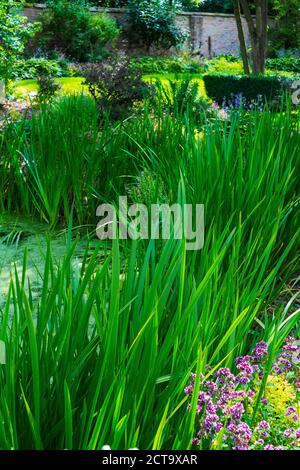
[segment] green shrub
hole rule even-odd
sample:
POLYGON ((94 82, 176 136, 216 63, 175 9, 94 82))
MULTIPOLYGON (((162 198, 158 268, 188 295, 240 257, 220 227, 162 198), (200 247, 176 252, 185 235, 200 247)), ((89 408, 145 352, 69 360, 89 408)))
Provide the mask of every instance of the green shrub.
POLYGON ((216 59, 225 59, 229 62, 237 62, 241 59, 237 56, 232 54, 227 53, 229 54, 221 54, 216 57, 216 59))
POLYGON ((36 78, 41 75, 50 75, 54 77, 64 77, 73 75, 73 71, 66 61, 61 61, 53 60, 41 57, 41 58, 20 59, 15 62, 14 66, 14 70, 12 76, 13 79, 32 79, 36 78))
POLYGON ((269 59, 266 60, 266 65, 268 69, 272 70, 289 72, 300 73, 300 57, 292 57, 286 56, 288 57, 284 57, 269 59))
POLYGON ((40 27, 40 23, 30 23, 25 16, 20 15, 22 3, 18 2, 15 0, 0 0, 0 77, 4 82, 5 87, 7 87, 9 82, 12 78, 15 63, 17 59, 24 51, 27 41, 36 34, 40 27))
POLYGON ((95 15, 91 15, 89 20, 91 29, 90 30, 90 37, 91 49, 88 55, 88 60, 96 60, 100 58, 105 55, 104 46, 109 42, 114 43, 120 34, 120 30, 115 20, 109 16, 105 14, 99 14, 95 15))
POLYGON ((168 49, 173 46, 177 46, 183 42, 185 38, 185 34, 175 23, 176 12, 174 8, 170 7, 169 1, 153 0, 130 0, 127 12, 128 27, 127 34, 129 41, 135 44, 142 43, 149 49, 153 46, 164 49, 168 49))
POLYGON ((291 0, 287 1, 277 0, 272 0, 272 15, 274 14, 275 21, 271 24, 268 33, 268 52, 271 57, 276 57, 279 51, 287 51, 290 49, 299 49, 300 39, 300 34, 299 9, 300 5, 299 0, 291 0))
POLYGON ((37 102, 41 104, 51 102, 59 92, 61 90, 61 86, 57 83, 55 82, 54 78, 48 75, 42 75, 37 78, 38 88, 37 102))
POLYGON ((243 72, 243 67, 242 63, 238 58, 232 59, 232 56, 229 58, 225 56, 220 56, 208 61, 207 65, 210 73, 215 73, 238 74, 242 74, 243 72))
POLYGON ((131 64, 135 69, 147 74, 156 73, 200 73, 204 72, 208 68, 204 62, 200 62, 199 59, 188 58, 182 57, 139 57, 131 59, 131 64))
POLYGON ((73 60, 79 61, 84 61, 102 57, 105 52, 104 48, 107 43, 116 39, 119 34, 119 29, 114 19, 111 18, 104 14, 98 15, 92 15, 83 0, 76 0, 71 3, 66 0, 61 0, 55 1, 51 0, 49 4, 49 9, 45 11, 41 19, 43 27, 41 34, 36 37, 36 46, 49 53, 53 53, 53 51, 58 51, 73 60))
POLYGON ((131 68, 129 60, 122 56, 119 57, 111 57, 101 63, 93 64, 87 64, 81 67, 82 76, 85 78, 85 82, 100 111, 100 120, 107 116, 113 121, 125 118, 137 104, 141 102, 147 95, 151 87, 143 81, 141 73, 131 68))
POLYGON ((275 76, 242 76, 234 75, 212 74, 204 75, 205 88, 208 96, 219 104, 223 103, 224 99, 230 99, 233 95, 242 94, 244 98, 248 101, 256 100, 260 96, 269 103, 279 99, 285 88, 285 82, 281 79, 275 76))

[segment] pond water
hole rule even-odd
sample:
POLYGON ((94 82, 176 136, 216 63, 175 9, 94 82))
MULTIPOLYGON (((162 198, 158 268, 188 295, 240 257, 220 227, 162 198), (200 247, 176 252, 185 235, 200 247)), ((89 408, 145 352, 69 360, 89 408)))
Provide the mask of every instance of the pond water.
MULTIPOLYGON (((0 215, 0 309, 4 305, 9 286, 10 280, 14 274, 16 269, 19 275, 22 276, 24 253, 25 249, 27 249, 26 285, 29 279, 31 288, 33 299, 38 298, 40 294, 42 285, 42 279, 48 240, 51 239, 51 250, 54 264, 59 264, 65 255, 67 242, 65 233, 56 233, 50 232, 47 225, 37 223, 27 219, 0 215)), ((79 261, 80 255, 85 249, 87 242, 83 240, 78 243, 75 254, 79 261)))

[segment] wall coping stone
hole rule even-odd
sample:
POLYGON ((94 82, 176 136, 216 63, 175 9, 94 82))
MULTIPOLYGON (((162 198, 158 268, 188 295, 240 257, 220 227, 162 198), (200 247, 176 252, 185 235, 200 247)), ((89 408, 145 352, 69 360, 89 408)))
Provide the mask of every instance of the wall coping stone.
MULTIPOLYGON (((218 13, 204 12, 198 11, 200 12, 186 11, 178 11, 177 14, 179 16, 197 16, 201 17, 205 16, 210 17, 223 17, 234 18, 234 14, 218 13)), ((126 10, 126 8, 100 7, 90 7, 90 11, 93 12, 104 12, 106 11, 112 13, 124 13, 126 10)), ((47 5, 42 3, 28 4, 24 3, 26 4, 24 6, 28 8, 45 9, 47 8, 47 5)))

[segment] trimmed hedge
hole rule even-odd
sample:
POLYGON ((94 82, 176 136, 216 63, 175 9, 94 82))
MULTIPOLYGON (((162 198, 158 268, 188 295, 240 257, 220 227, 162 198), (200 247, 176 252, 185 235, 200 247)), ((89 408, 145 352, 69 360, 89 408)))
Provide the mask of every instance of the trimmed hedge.
POLYGON ((257 100, 258 96, 262 97, 263 101, 272 102, 279 98, 285 88, 285 81, 276 76, 245 76, 235 75, 213 74, 208 74, 203 77, 207 94, 212 99, 221 105, 224 101, 224 99, 229 99, 234 95, 241 94, 248 102, 257 100))

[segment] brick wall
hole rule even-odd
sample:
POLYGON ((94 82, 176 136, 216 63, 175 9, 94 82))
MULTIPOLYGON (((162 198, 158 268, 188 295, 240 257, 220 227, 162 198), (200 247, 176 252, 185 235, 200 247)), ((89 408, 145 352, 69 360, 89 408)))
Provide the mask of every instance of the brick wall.
MULTIPOLYGON (((196 55, 200 55, 207 57, 223 54, 228 54, 239 55, 239 43, 236 25, 234 15, 221 14, 199 13, 182 12, 177 15, 177 23, 188 33, 189 38, 183 48, 192 52, 196 55)), ((44 11, 45 5, 41 4, 37 4, 33 7, 24 7, 24 14, 31 19, 38 19, 39 15, 44 11)), ((124 10, 111 8, 105 10, 108 13, 115 18, 121 24, 126 27, 124 15, 124 10)), ((243 23, 245 35, 248 45, 249 43, 249 35, 247 25, 243 18, 243 23)), ((118 47, 128 49, 128 45, 122 37, 118 47)), ((91 11, 95 14, 100 11, 105 11, 101 8, 91 8, 91 11)), ((144 52, 141 48, 135 47, 130 51, 135 52, 144 52)))
MULTIPOLYGON (((239 55, 239 42, 236 24, 234 16, 208 15, 203 15, 203 23, 201 41, 202 41, 201 50, 202 54, 206 57, 211 55, 228 54, 239 55)), ((250 42, 248 28, 246 22, 246 20, 242 19, 243 26, 246 42, 249 46, 250 42)))

